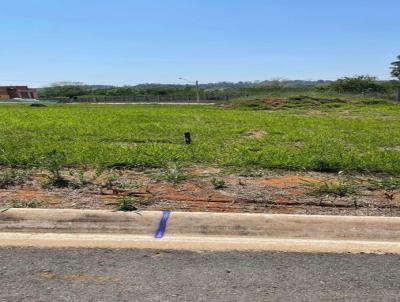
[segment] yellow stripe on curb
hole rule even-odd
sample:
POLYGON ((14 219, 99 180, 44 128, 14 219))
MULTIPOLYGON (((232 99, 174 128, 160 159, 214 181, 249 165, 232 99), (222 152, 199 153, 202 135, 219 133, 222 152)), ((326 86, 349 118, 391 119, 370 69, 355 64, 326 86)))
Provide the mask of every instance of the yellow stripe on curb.
POLYGON ((383 254, 387 253, 400 254, 400 242, 357 241, 335 240, 308 240, 284 238, 275 239, 236 237, 214 237, 210 236, 204 237, 172 236, 167 236, 161 240, 154 239, 152 236, 136 235, 92 234, 48 233, 6 233, 0 233, 0 246, 5 247, 17 246, 22 247, 57 248, 102 248, 125 249, 147 249, 205 251, 228 251, 232 250, 245 251, 299 252, 316 253, 372 253, 383 254))

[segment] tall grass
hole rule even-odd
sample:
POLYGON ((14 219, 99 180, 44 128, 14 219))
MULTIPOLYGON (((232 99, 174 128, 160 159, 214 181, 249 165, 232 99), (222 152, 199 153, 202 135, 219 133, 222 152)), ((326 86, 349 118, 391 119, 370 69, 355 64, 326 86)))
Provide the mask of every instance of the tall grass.
POLYGON ((62 165, 123 166, 166 167, 174 163, 180 166, 198 164, 241 166, 253 166, 302 170, 330 171, 335 172, 340 170, 396 173, 400 172, 400 107, 394 104, 378 104, 372 105, 349 104, 342 108, 290 108, 274 111, 258 111, 201 106, 77 105, 57 105, 44 108, 32 108, 22 105, 0 105, 0 165, 11 166, 44 166, 44 158, 56 150, 64 155, 62 165), (189 130, 193 136, 193 145, 185 145, 182 134, 189 130), (252 131, 263 131, 266 135, 256 139, 245 135, 252 131))

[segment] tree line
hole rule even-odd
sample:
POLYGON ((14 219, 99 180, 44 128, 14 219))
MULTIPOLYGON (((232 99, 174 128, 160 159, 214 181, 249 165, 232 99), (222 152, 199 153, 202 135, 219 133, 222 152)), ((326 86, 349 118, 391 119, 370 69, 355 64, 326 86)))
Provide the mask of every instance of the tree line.
MULTIPOLYGON (((376 77, 368 75, 361 75, 357 76, 340 78, 335 81, 290 81, 282 79, 261 82, 257 81, 253 82, 245 82, 231 83, 225 82, 199 85, 201 94, 209 94, 214 96, 223 95, 239 95, 243 96, 266 93, 273 91, 284 91, 296 89, 305 90, 314 89, 320 91, 343 93, 392 93, 400 88, 400 54, 395 61, 391 63, 391 76, 397 80, 389 81, 379 81, 376 77)), ((196 94, 196 88, 192 85, 182 85, 144 84, 133 86, 114 87, 112 86, 92 86, 77 82, 61 82, 39 89, 39 94, 41 98, 63 97, 72 98, 82 96, 165 96, 173 95, 192 96, 196 94)))

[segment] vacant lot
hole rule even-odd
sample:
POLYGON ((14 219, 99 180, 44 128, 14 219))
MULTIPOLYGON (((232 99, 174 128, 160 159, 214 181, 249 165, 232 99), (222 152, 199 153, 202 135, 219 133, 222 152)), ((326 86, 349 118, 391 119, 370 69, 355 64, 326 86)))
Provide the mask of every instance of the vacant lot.
POLYGON ((33 108, 22 105, 0 105, 0 165, 42 166, 44 157, 55 150, 66 154, 58 157, 62 164, 71 165, 148 167, 164 167, 172 163, 187 166, 197 164, 240 167, 254 166, 295 170, 379 172, 400 173, 400 106, 393 104, 367 105, 352 105, 336 108, 301 108, 259 111, 210 107, 182 106, 57 105, 44 108, 33 108), (193 134, 194 144, 189 146, 184 144, 183 134, 186 130, 193 134))
POLYGON ((124 210, 141 209, 157 210, 162 209, 198 211, 243 211, 250 212, 385 215, 400 215, 400 178, 396 177, 400 170, 400 106, 389 102, 369 99, 351 101, 304 98, 242 101, 216 106, 98 105, 52 105, 38 109, 27 105, 0 105, 0 207, 111 208, 124 210), (183 135, 187 130, 193 134, 193 145, 185 145, 183 135))

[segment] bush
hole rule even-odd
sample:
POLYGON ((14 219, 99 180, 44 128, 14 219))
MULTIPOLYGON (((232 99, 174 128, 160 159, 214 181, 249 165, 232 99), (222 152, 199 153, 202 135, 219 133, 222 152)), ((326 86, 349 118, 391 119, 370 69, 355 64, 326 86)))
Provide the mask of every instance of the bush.
POLYGON ((66 161, 66 154, 62 151, 54 150, 50 152, 46 154, 47 155, 42 158, 42 163, 41 163, 51 174, 50 178, 49 176, 49 182, 45 185, 48 186, 63 187, 67 187, 69 183, 68 182, 62 175, 61 173, 63 166, 63 165, 66 161))
POLYGON ((120 198, 117 202, 117 211, 125 211, 123 212, 137 211, 138 209, 135 205, 135 204, 137 201, 135 199, 127 197, 122 197, 124 198, 120 198))
POLYGON ((8 188, 6 187, 18 185, 25 183, 26 179, 27 179, 28 175, 25 171, 11 169, 7 169, 5 170, 0 172, 0 188, 3 189, 8 188))
POLYGON ((62 97, 70 97, 68 98, 75 97, 85 95, 90 93, 91 90, 90 90, 88 86, 86 86, 81 83, 69 83, 65 84, 61 83, 59 84, 55 84, 49 87, 46 87, 40 90, 39 93, 41 98, 62 97))
POLYGON ((386 90, 385 86, 381 84, 377 81, 376 77, 365 75, 359 75, 361 76, 349 77, 345 77, 337 80, 329 86, 331 90, 338 92, 358 93, 373 92, 385 92, 386 90))
POLYGON ((224 180, 222 179, 217 178, 213 178, 211 181, 211 182, 215 189, 217 189, 217 190, 226 188, 227 186, 224 180))

